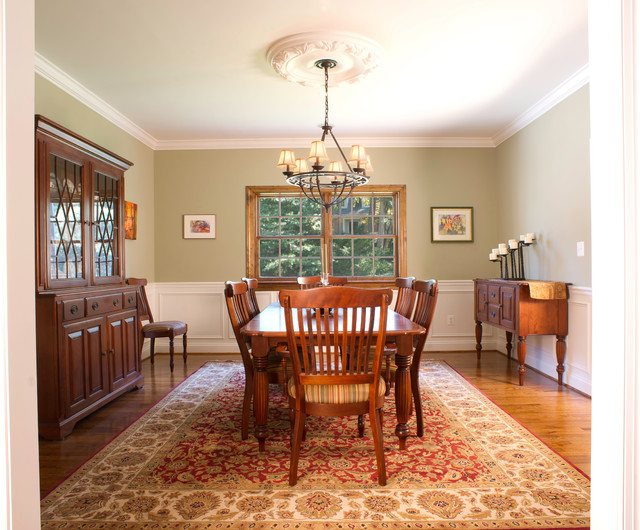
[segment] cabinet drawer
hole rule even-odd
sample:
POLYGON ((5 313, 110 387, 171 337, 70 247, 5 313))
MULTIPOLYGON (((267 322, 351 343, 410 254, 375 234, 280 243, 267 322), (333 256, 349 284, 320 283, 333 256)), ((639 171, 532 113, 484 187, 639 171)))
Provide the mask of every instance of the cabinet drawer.
POLYGON ((125 292, 124 294, 123 292, 124 302, 124 308, 135 308, 137 305, 137 297, 136 292, 125 292))
POLYGON ((122 293, 92 297, 88 297, 85 299, 86 305, 86 315, 88 316, 105 313, 123 308, 123 298, 122 293))
POLYGON ((499 325, 501 317, 500 316, 500 306, 489 303, 488 306, 488 310, 487 321, 490 323, 499 325))
POLYGON ((500 286, 495 284, 488 284, 487 289, 488 290, 487 297, 489 304, 500 304, 500 286))
POLYGON ((85 315, 85 309, 84 298, 63 301, 63 321, 72 320, 84 317, 85 315))

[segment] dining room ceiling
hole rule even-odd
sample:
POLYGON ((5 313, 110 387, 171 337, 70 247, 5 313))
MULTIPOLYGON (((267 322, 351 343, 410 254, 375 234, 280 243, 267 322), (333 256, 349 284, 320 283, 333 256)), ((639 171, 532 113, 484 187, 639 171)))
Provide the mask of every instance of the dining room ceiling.
POLYGON ((336 32, 356 34, 377 43, 383 50, 381 63, 363 79, 329 89, 330 121, 338 138, 363 139, 373 146, 496 144, 511 134, 539 109, 545 110, 588 81, 587 0, 339 0, 180 0, 35 0, 36 71, 90 105, 116 123, 125 123, 154 148, 213 146, 219 145, 243 147, 301 145, 318 136, 324 116, 324 89, 291 82, 280 76, 267 60, 268 47, 285 36, 308 32, 336 32))

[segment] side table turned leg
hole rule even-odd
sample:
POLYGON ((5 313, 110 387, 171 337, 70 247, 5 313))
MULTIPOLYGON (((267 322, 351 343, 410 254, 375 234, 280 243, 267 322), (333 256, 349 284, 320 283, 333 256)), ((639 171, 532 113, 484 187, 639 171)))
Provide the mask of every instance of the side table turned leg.
POLYGON ((482 324, 481 322, 476 320, 475 333, 476 340, 476 344, 477 360, 481 360, 482 342, 482 336, 483 332, 482 328, 482 324))
POLYGON ((523 387, 524 381, 524 376, 526 369, 525 365, 526 357, 526 336, 519 336, 518 338, 517 351, 518 359, 519 367, 518 365, 519 379, 519 385, 523 387))
POLYGON ((513 333, 509 331, 505 331, 506 337, 506 350, 507 358, 511 360, 511 356, 513 341, 513 333))
POLYGON ((558 385, 562 386, 563 382, 563 374, 565 370, 564 361, 565 361, 566 349, 565 336, 556 335, 556 355, 557 365, 556 369, 558 376, 557 375, 558 385))

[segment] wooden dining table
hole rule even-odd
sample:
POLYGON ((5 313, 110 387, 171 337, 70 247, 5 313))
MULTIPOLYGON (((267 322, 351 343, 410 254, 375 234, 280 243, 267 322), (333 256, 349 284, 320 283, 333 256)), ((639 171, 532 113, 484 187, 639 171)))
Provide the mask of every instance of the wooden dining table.
MULTIPOLYGON (((284 311, 279 302, 274 302, 265 308, 241 329, 242 334, 250 339, 254 366, 254 397, 255 435, 259 444, 259 451, 264 451, 268 432, 267 424, 269 397, 269 384, 267 370, 268 352, 279 344, 286 343, 287 338, 284 311)), ((386 332, 386 343, 395 343, 397 351, 395 358, 396 369, 395 386, 395 399, 397 422, 395 433, 398 437, 400 449, 404 449, 409 432, 408 421, 411 410, 411 384, 409 368, 411 364, 413 349, 413 337, 424 333, 426 329, 388 308, 386 332)))

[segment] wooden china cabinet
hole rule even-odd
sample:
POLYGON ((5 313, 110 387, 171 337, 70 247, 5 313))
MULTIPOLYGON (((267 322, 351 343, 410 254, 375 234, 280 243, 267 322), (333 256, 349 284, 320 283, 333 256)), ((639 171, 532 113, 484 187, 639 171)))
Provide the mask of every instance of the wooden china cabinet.
POLYGON ((124 241, 124 173, 132 163, 38 114, 36 118, 35 144, 36 280, 37 363, 39 434, 46 439, 62 439, 72 431, 76 422, 130 389, 143 386, 143 377, 141 373, 136 288, 125 284, 124 241))

